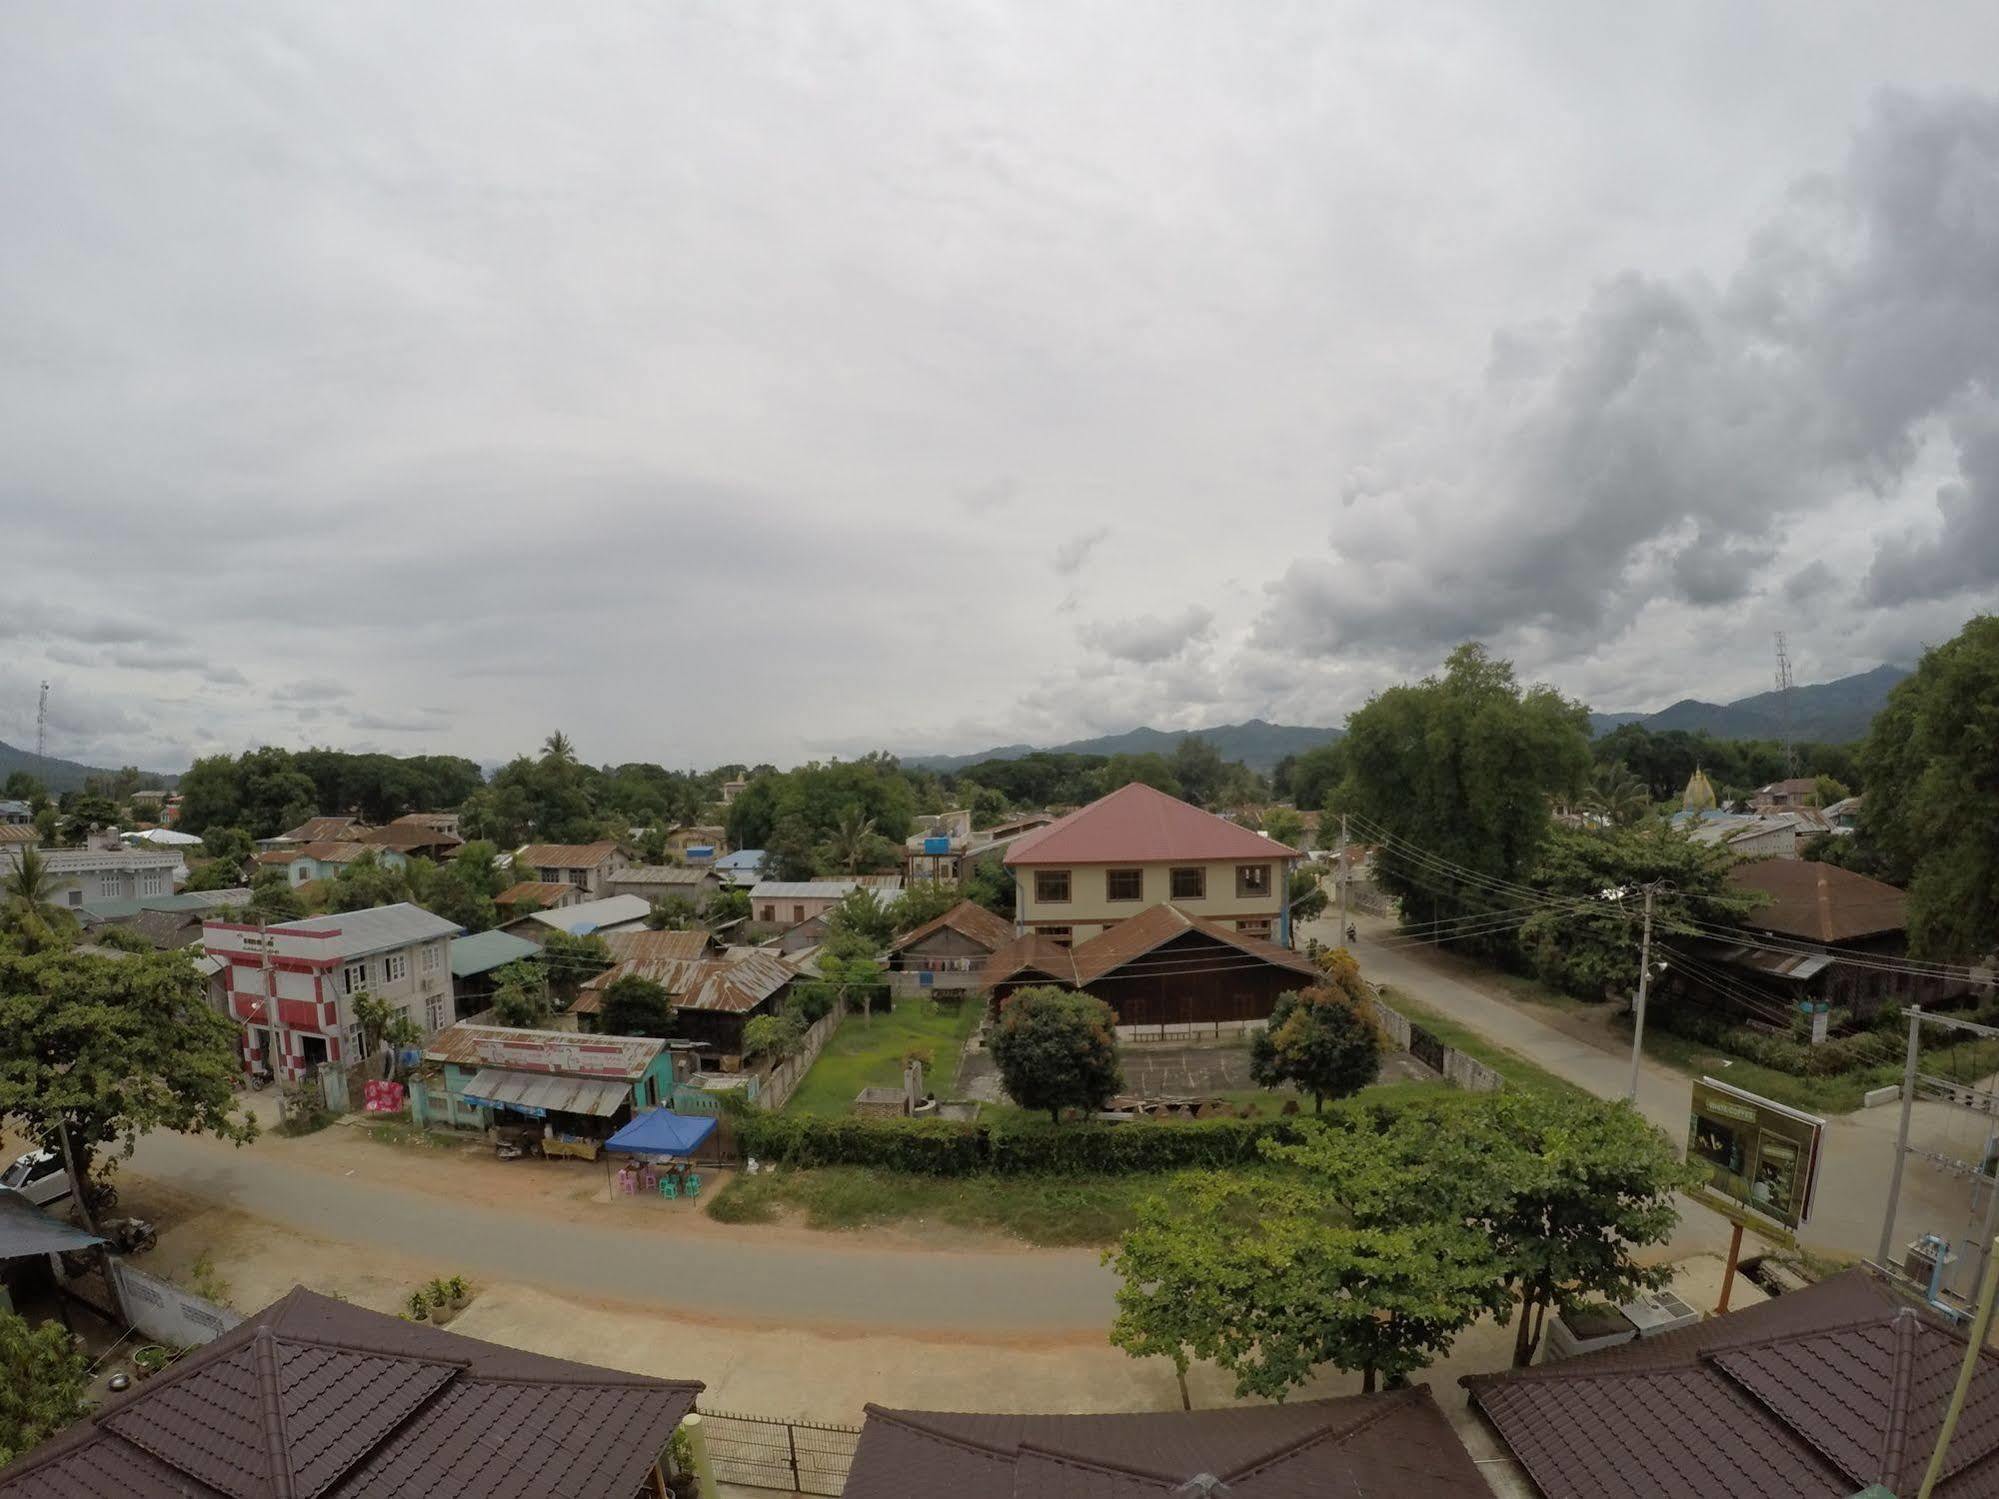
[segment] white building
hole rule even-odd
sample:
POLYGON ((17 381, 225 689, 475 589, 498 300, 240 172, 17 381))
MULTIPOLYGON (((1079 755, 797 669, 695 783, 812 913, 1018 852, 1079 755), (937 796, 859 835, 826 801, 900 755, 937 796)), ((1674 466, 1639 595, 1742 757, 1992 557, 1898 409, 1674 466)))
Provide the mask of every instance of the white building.
MULTIPOLYGON (((169 895, 189 874, 180 856, 173 852, 119 848, 115 849, 84 848, 40 850, 40 856, 51 877, 53 887, 50 898, 54 904, 71 909, 98 902, 141 899, 169 895)), ((17 845, 0 845, 0 872, 10 871, 19 861, 21 850, 17 845)))
POLYGON ((227 1012, 243 1026, 242 1048, 245 1071, 269 1071, 291 1080, 322 1064, 346 1065, 363 1059, 360 1028, 351 1000, 364 991, 399 1008, 427 1036, 453 1022, 448 945, 461 928, 412 904, 399 904, 263 926, 220 921, 203 924, 204 953, 226 963, 227 1012))

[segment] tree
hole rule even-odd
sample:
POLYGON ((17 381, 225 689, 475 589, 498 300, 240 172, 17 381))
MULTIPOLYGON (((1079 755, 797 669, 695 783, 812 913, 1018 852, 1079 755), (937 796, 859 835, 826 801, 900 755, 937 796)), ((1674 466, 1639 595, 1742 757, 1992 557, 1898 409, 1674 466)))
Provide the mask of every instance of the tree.
POLYGON ((1325 912, 1330 900, 1319 866, 1302 862, 1287 873, 1288 895, 1291 917, 1294 924, 1315 920, 1325 912))
POLYGON ((65 799, 61 828, 64 843, 82 845, 91 833, 117 825, 120 808, 104 795, 82 794, 65 799))
POLYGON ((1498 1259, 1476 1233, 1460 1226, 1358 1226, 1329 1211, 1315 1180, 1289 1175, 1268 1179, 1213 1172, 1179 1178, 1173 1198, 1147 1198, 1137 1209, 1137 1223, 1105 1257, 1122 1278, 1110 1341, 1134 1356, 1172 1357, 1186 1398, 1184 1374, 1191 1358, 1209 1359, 1236 1376, 1235 1394, 1279 1399, 1325 1364, 1362 1373, 1363 1391, 1374 1391, 1379 1376, 1395 1387, 1448 1348, 1455 1336, 1484 1313, 1503 1314, 1509 1306, 1498 1259))
POLYGON ((11 1310, 0 1310, 0 1465, 9 1464, 70 1424, 84 1412, 83 1400, 89 1381, 89 1362, 62 1325, 53 1321, 31 1329, 25 1320, 11 1310))
POLYGON ((803 1047, 806 1026, 797 1018, 789 1015, 762 1015, 751 1018, 744 1027, 743 1044, 745 1055, 763 1055, 775 1062, 781 1062, 799 1054, 803 1047))
POLYGON ((1923 959, 1969 961, 1999 946, 1999 841, 1992 833, 1999 821, 1999 633, 1999 614, 1972 619, 1954 639, 1924 653, 1915 673, 1897 685, 1873 723, 1859 759, 1865 791, 1858 841, 1881 861, 1882 879, 1907 888, 1910 952, 1923 959))
POLYGON ((669 894, 653 902, 644 923, 650 930, 686 931, 698 924, 700 911, 696 904, 684 896, 669 894))
POLYGON ((1323 808, 1328 796, 1344 779, 1346 771, 1345 755, 1341 743, 1335 741, 1314 747, 1280 762, 1273 780, 1274 791, 1289 798, 1297 808, 1323 808))
POLYGON ((712 893, 705 902, 702 911, 702 918, 712 929, 735 922, 747 921, 751 913, 750 895, 746 889, 729 888, 712 893))
POLYGON ((1122 753, 1111 756, 1094 778, 1091 796, 1106 795, 1132 783, 1141 783, 1175 797, 1183 796, 1183 787, 1174 772, 1172 762, 1156 751, 1137 754, 1122 753))
POLYGON ((224 863, 240 873, 241 866, 252 858, 255 851, 254 841, 244 828, 230 826, 213 826, 203 833, 203 857, 224 863))
POLYGON ((8 904, 28 916, 45 921, 55 917, 60 912, 53 899, 59 883, 39 849, 23 846, 0 884, 0 894, 8 904))
POLYGON ((1628 827, 1642 820, 1651 811, 1651 797, 1646 785, 1621 764, 1613 763, 1597 767, 1581 798, 1582 808, 1608 827, 1628 827))
POLYGON ((660 983, 629 972, 616 979, 603 990, 598 1022, 600 1031, 606 1034, 667 1039, 671 1036, 674 1008, 667 990, 660 983))
POLYGON ((477 875, 471 875, 456 860, 429 871, 418 902, 427 910, 463 928, 468 934, 489 930, 495 923, 498 913, 490 896, 473 882, 477 875))
POLYGON ((290 883, 286 871, 281 868, 265 868, 253 875, 251 882, 251 900, 244 914, 249 921, 264 923, 275 923, 299 919, 305 915, 304 903, 290 883))
MULTIPOLYGON (((240 1144, 256 1137, 255 1119, 237 1110, 237 1025, 209 1005, 205 981, 184 952, 105 958, 64 952, 24 955, 0 952, 0 1116, 11 1116, 34 1138, 51 1147, 68 1146, 79 1182, 89 1183, 97 1155, 117 1142, 128 1155, 139 1136, 157 1128, 214 1135, 240 1144)), ((78 1191, 88 1217, 90 1193, 78 1191)))
POLYGON ((1011 871, 1000 858, 987 857, 974 860, 963 887, 965 896, 995 914, 1010 920, 1017 915, 1017 883, 1011 871))
POLYGON ((828 839, 828 851, 832 863, 849 873, 857 872, 872 852, 871 840, 874 836, 874 823, 857 806, 842 812, 828 839))
POLYGON ((816 851, 809 832, 803 820, 796 816, 788 816, 777 823, 764 845, 766 850, 765 869, 767 878, 796 881, 811 879, 817 871, 816 851))
POLYGON ((558 730, 549 735, 543 745, 544 759, 560 764, 574 764, 576 759, 573 743, 565 733, 558 730))
POLYGON ((583 982, 612 967, 613 959, 604 938, 594 933, 575 935, 563 932, 553 932, 542 942, 542 959, 549 980, 565 1008, 572 1001, 583 982))
POLYGON ((1213 744, 1197 735, 1185 735, 1177 742, 1171 761, 1172 775, 1181 787, 1180 794, 1195 805, 1210 808, 1219 805, 1230 780, 1227 763, 1213 744))
POLYGON ((1671 1271, 1638 1264, 1636 1254, 1667 1241, 1678 1219, 1671 1196, 1705 1179, 1706 1167, 1683 1164, 1669 1139, 1630 1107, 1580 1095, 1510 1091, 1438 1099, 1405 1107, 1382 1129, 1356 1110, 1359 1127, 1328 1128, 1297 1144, 1270 1146, 1264 1154, 1303 1173, 1316 1201, 1333 1204, 1354 1225, 1467 1231, 1489 1244, 1508 1295, 1520 1311, 1515 1343, 1516 1367, 1532 1360, 1548 1310, 1566 1311, 1594 1299, 1619 1304, 1664 1283, 1671 1271))
POLYGON ((1479 644, 1468 644, 1451 653, 1442 675, 1387 690, 1350 716, 1344 741, 1347 775, 1332 800, 1332 810, 1359 814, 1392 838, 1374 856, 1375 880, 1400 899, 1405 918, 1438 919, 1494 909, 1485 880, 1518 880, 1536 857, 1550 825, 1550 798, 1577 796, 1590 763, 1587 710, 1545 686, 1521 690, 1509 663, 1491 658, 1479 644))
POLYGON ((871 1015, 878 1001, 887 995, 887 985, 878 959, 879 945, 873 938, 847 929, 831 932, 818 957, 819 980, 800 986, 799 1003, 808 1020, 815 1020, 837 1004, 850 1009, 858 1006, 865 1015, 871 1015))
POLYGON ((327 897, 327 909, 332 912, 345 912, 370 909, 409 900, 412 894, 411 883, 408 872, 385 863, 372 848, 338 868, 331 882, 327 897))
POLYGON ((386 1048, 395 1059, 394 1068, 399 1078, 405 1071, 400 1059, 401 1052, 422 1042, 422 1030, 405 1009, 376 998, 364 989, 353 997, 354 1012, 362 1033, 362 1057, 356 1060, 367 1060, 386 1048))
POLYGON ((1695 923, 1710 924, 1746 913, 1757 903, 1726 879, 1733 858, 1721 847, 1696 843, 1687 833, 1659 821, 1642 827, 1589 830, 1552 828, 1527 878, 1532 887, 1557 901, 1532 909, 1517 929, 1517 949, 1542 979, 1566 992, 1594 1002, 1636 991, 1642 885, 1658 884, 1653 904, 1654 957, 1673 935, 1696 936, 1695 923))
POLYGON ((893 907, 877 899, 877 891, 867 887, 860 887, 850 891, 826 912, 826 927, 829 938, 848 936, 866 944, 871 956, 893 939, 896 929, 893 907))
POLYGON ((1327 978, 1305 990, 1283 994, 1276 1000, 1267 1027, 1252 1036, 1250 1063, 1251 1078, 1266 1089, 1288 1082, 1312 1097, 1316 1113, 1322 1111, 1325 1099, 1345 1097, 1376 1081, 1386 1045, 1355 961, 1344 949, 1334 949, 1326 961, 1327 978))
POLYGON ((497 972, 491 1013, 496 1024, 515 1028, 536 1029, 544 1025, 554 1012, 546 978, 540 965, 530 958, 505 965, 497 972))
POLYGON ((1279 806, 1271 809, 1263 820, 1263 830, 1274 842, 1294 848, 1303 848, 1300 840, 1304 837, 1305 827, 1303 818, 1298 811, 1290 807, 1279 806))
POLYGON ((994 1061, 1009 1095, 1022 1108, 1047 1111, 1058 1124, 1063 1108, 1097 1111, 1124 1083, 1115 1036, 1116 1016, 1109 1006, 1094 997, 1045 986, 1020 989, 1004 1003, 991 1045, 994 1061))
POLYGON ((15 800, 31 802, 46 795, 41 782, 30 773, 23 770, 16 770, 9 773, 0 789, 0 799, 15 800))
POLYGON ((888 908, 892 934, 896 936, 912 931, 952 909, 965 898, 959 887, 942 881, 927 881, 908 886, 888 908))

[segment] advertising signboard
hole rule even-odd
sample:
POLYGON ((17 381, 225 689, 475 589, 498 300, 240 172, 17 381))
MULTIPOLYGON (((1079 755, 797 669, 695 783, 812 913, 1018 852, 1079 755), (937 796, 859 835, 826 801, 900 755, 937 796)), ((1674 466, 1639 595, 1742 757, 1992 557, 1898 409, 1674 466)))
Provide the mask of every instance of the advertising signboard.
POLYGON ((1789 1229, 1795 1229, 1810 1216, 1822 1149, 1825 1120, 1710 1078, 1701 1078, 1693 1087, 1687 1150, 1688 1160, 1704 1162, 1712 1169, 1707 1191, 1789 1229))

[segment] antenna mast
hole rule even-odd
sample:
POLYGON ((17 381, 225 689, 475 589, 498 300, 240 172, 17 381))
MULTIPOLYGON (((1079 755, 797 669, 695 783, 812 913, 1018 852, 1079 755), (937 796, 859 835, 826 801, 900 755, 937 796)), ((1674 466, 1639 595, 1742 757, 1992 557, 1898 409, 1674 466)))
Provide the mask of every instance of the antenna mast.
POLYGON ((1779 630, 1775 635, 1775 645, 1777 666, 1776 679, 1785 778, 1794 778, 1797 773, 1797 757, 1794 739, 1793 714, 1793 680, 1792 669, 1785 633, 1779 630))
POLYGON ((46 761, 46 736, 48 697, 50 685, 46 679, 40 683, 40 688, 37 721, 37 760, 46 761))

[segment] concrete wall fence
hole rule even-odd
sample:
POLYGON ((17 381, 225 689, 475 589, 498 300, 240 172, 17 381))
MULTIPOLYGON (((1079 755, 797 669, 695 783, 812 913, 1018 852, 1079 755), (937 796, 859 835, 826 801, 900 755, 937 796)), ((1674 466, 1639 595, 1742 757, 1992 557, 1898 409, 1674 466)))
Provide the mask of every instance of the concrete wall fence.
POLYGON ((1446 1044, 1442 1040, 1387 1005, 1376 995, 1373 1001, 1376 1018, 1393 1044, 1434 1068, 1455 1086, 1470 1091, 1499 1091, 1504 1085, 1504 1078, 1491 1067, 1446 1044))
POLYGON ((763 1076, 762 1089, 756 1102, 769 1111, 782 1110, 845 1017, 844 1006, 837 1005, 807 1029, 802 1050, 794 1057, 778 1064, 763 1076))
POLYGON ((210 1302, 167 1281, 138 1270, 113 1255, 108 1260, 121 1307, 129 1324, 156 1342, 177 1349, 206 1344, 242 1321, 238 1313, 210 1302))

